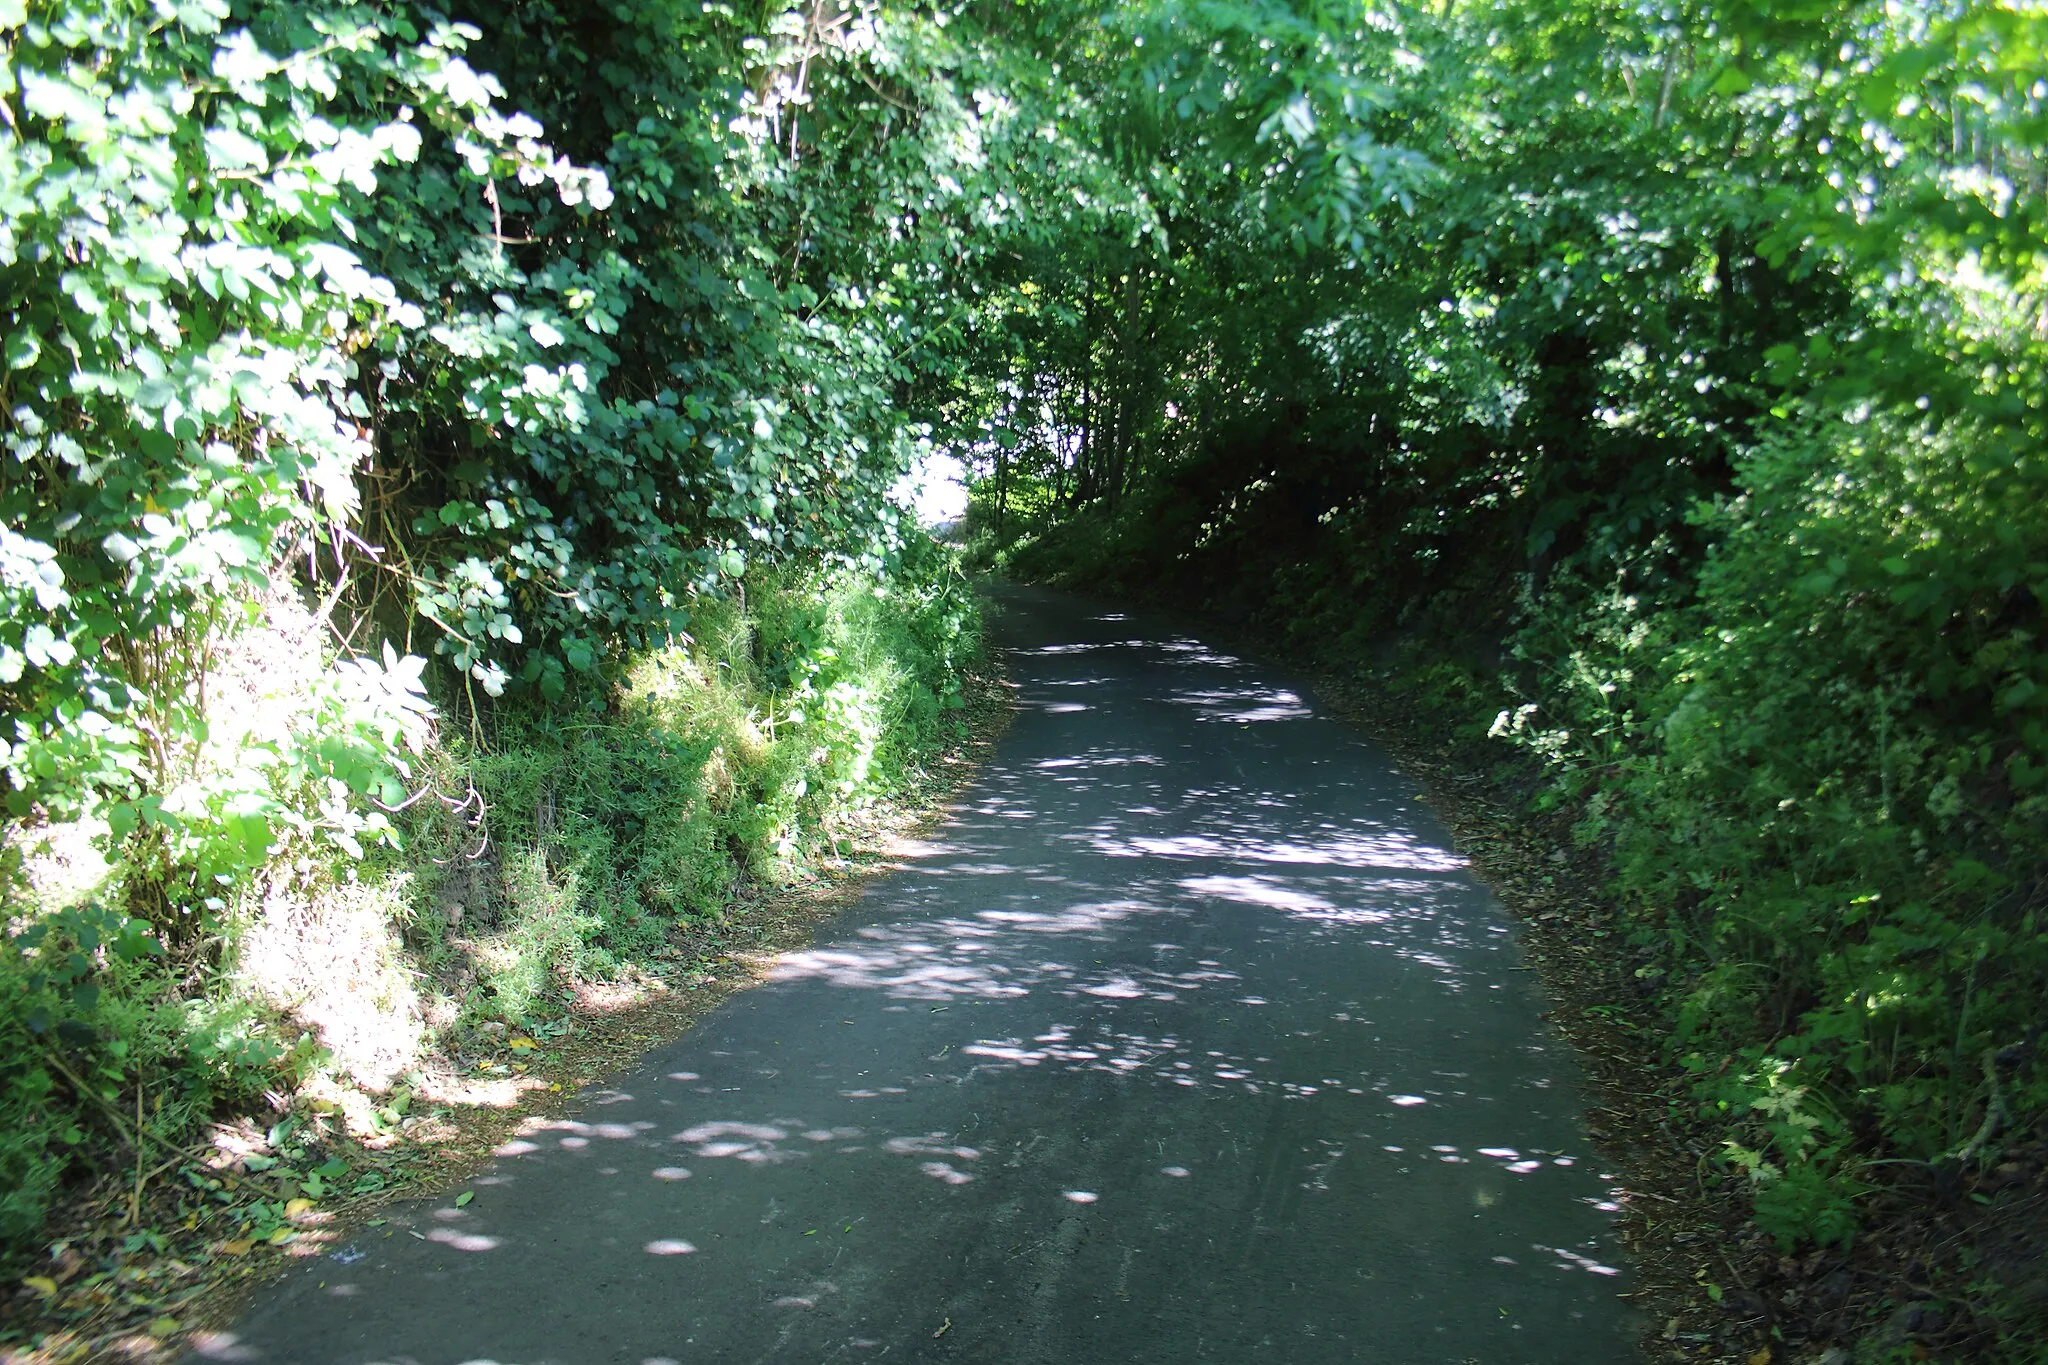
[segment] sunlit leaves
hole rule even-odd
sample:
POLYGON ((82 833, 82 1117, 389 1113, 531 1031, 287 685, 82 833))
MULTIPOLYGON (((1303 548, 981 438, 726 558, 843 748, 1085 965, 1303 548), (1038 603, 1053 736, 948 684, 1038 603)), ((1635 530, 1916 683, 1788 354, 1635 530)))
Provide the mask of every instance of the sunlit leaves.
MULTIPOLYGON (((12 51, 24 117, 4 134, 8 304, 9 454, 24 476, 8 481, 0 619, 0 683, 8 687, 10 811, 86 814, 112 800, 114 838, 152 829, 162 838, 163 868, 186 868, 197 895, 268 858, 283 829, 307 821, 359 849, 364 819, 322 797, 319 816, 294 793, 324 773, 347 793, 378 790, 406 733, 385 720, 364 721, 362 757, 341 769, 310 751, 257 769, 257 787, 178 777, 203 732, 196 707, 213 634, 232 628, 246 596, 267 586, 277 556, 307 534, 342 534, 361 506, 355 476, 371 443, 356 347, 426 321, 420 309, 346 244, 355 220, 342 206, 380 190, 379 169, 418 161, 424 146, 419 115, 487 150, 488 172, 540 168, 537 180, 591 198, 602 177, 573 165, 489 108, 490 89, 449 51, 474 33, 445 27, 420 44, 411 24, 371 8, 279 24, 280 13, 257 6, 249 28, 221 34, 225 4, 187 4, 170 11, 129 3, 61 9, 12 51)), ((331 741, 362 729, 344 707, 331 741)))

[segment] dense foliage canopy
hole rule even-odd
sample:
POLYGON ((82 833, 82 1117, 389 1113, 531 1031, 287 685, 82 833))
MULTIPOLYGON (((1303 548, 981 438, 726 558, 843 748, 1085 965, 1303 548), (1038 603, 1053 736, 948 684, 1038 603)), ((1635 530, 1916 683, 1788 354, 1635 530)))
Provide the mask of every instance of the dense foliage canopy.
MULTIPOLYGON (((975 60, 931 18, 752 22, 719 8, 627 5, 491 11, 490 26, 397 6, 192 3, 9 7, 4 231, 0 259, 7 281, 6 681, 13 814, 96 814, 163 845, 167 927, 216 879, 261 864, 289 824, 307 822, 265 779, 192 781, 209 640, 280 567, 294 575, 360 655, 337 677, 336 722, 299 752, 271 755, 293 779, 399 800, 386 765, 422 710, 419 668, 375 651, 381 634, 445 657, 481 694, 526 685, 556 699, 622 649, 656 644, 687 625, 689 603, 765 560, 884 560, 896 542, 891 487, 924 433, 896 400, 953 284, 946 271, 985 197, 962 188, 984 161, 955 69, 975 60)), ((335 810, 323 822, 347 841, 382 827, 335 810)))
MULTIPOLYGON (((1266 0, 970 0, 956 5, 544 0, 438 8, 395 0, 0 0, 1 671, 9 812, 21 828, 86 817, 130 866, 128 910, 164 940, 187 938, 253 874, 296 848, 358 855, 391 831, 435 707, 576 709, 757 570, 890 572, 907 541, 890 489, 921 451, 944 446, 976 464, 984 525, 1008 563, 1274 612, 1331 655, 1399 661, 1450 719, 1528 747, 1631 911, 1640 978, 1669 1005, 1676 1047, 1785 1238, 1847 1239, 1860 1161, 1969 1159, 2048 1108, 2037 1050, 2048 965, 2048 656, 2040 636, 2047 575, 2048 16, 2023 3, 1266 0), (340 644, 307 725, 227 746, 205 719, 210 660, 281 586, 340 644)), ((151 951, 126 920, 79 931, 151 951)))
POLYGON ((1167 6, 1118 10, 1112 40, 1133 50, 1099 98, 1106 148, 1146 194, 1149 215, 1041 282, 1048 304, 1019 307, 1022 362, 996 388, 982 507, 1003 562, 1286 622, 1295 642, 1328 660, 1379 668, 1440 723, 1520 745, 1547 770, 1539 803, 1568 814, 1628 911, 1637 980, 1668 1009, 1672 1048, 1756 1189, 1759 1220, 1785 1240, 1847 1241, 1857 1192, 1888 1163, 1969 1164, 2035 1126, 2048 1106, 2048 1074, 2036 1061, 2048 977, 2048 659, 2041 636, 2048 585, 2048 332, 2046 18, 2024 5, 1167 6))
MULTIPOLYGON (((905 522, 891 491, 931 436, 908 393, 948 364, 979 266, 1018 233, 998 188, 1066 154, 1010 127, 979 74, 993 59, 938 12, 759 11, 693 3, 476 6, 216 0, 0 1, 0 697, 7 822, 0 858, 8 937, 0 993, 0 1260, 34 1234, 62 1179, 183 1148, 215 1108, 324 1081, 389 1090, 388 1060, 364 1071, 306 993, 260 961, 271 920, 326 926, 382 984, 388 1056, 416 1059, 431 1030, 544 1019, 568 981, 667 960, 679 925, 724 912, 737 883, 777 879, 836 848, 838 821, 914 778, 960 691, 978 632, 956 568, 905 522), (155 1119, 119 1117, 148 1094, 155 1119)), ((242 1207, 203 1172, 189 1195, 242 1207)))

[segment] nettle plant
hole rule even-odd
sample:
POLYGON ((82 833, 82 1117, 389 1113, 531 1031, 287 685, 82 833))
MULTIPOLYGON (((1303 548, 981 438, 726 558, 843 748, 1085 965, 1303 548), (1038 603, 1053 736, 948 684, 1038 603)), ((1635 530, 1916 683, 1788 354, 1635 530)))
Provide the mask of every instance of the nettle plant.
POLYGON ((460 56, 476 30, 444 23, 419 28, 396 9, 228 4, 226 0, 0 1, 0 339, 6 366, 0 380, 0 685, 7 813, 16 820, 97 818, 128 860, 133 908, 173 940, 188 937, 228 884, 263 864, 289 835, 309 833, 351 854, 391 831, 359 798, 394 800, 430 718, 419 661, 393 652, 350 660, 314 684, 307 731, 230 755, 208 754, 207 689, 223 642, 251 623, 273 577, 324 545, 339 563, 357 546, 358 477, 374 449, 357 357, 380 337, 426 328, 427 314, 351 250, 358 217, 375 212, 381 174, 444 142, 470 181, 545 184, 566 204, 602 204, 605 177, 553 155, 530 122, 495 110, 496 86, 460 56))

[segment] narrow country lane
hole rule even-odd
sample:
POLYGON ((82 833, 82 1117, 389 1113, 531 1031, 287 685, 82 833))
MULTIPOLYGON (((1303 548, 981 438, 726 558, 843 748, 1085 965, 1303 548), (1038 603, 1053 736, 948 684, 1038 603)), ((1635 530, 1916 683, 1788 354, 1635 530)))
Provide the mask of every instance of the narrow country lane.
POLYGON ((534 1130, 474 1183, 475 1201, 409 1204, 338 1252, 297 1270, 201 1358, 302 1365, 640 1365, 763 1362, 1224 1362, 1539 1365, 1633 1360, 1607 1180, 1586 1147, 1570 1060, 1539 1023, 1540 1000, 1501 912, 1382 754, 1313 709, 1300 688, 1152 621, 1051 594, 1006 589, 998 628, 1020 687, 1018 718, 977 783, 927 846, 798 954, 590 1101, 580 1117, 534 1130))

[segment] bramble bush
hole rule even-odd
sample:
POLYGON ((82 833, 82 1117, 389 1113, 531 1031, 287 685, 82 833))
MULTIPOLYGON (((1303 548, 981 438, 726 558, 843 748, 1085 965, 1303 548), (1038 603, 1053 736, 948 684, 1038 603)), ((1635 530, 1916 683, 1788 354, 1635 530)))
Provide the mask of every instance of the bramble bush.
MULTIPOLYGON (((1650 625, 1613 594, 1580 625, 1578 657, 1594 686, 1548 690, 1523 736, 1551 748, 1579 800, 1591 799, 1579 834, 1613 849, 1616 886, 1644 925, 1639 939, 1669 976, 1686 1061, 1719 1081, 1716 1102, 1753 1118, 1798 1088, 1807 1126, 1772 1137, 1781 1167, 1823 1162, 1853 1191, 1854 1152, 1881 1150, 1929 1162, 1977 1154, 1992 1136, 2048 1109, 2040 1071, 2028 1064, 2048 986, 2048 934, 2041 891, 2048 882, 2048 659, 2037 647, 2039 595, 2048 584, 2048 537, 2037 514, 2048 488, 2048 464, 2008 435, 1955 422, 1939 429, 1913 412, 1790 428, 1744 463, 1739 496, 1697 514, 1716 537, 1693 603, 1650 625)), ((1807 1224, 1760 1191, 1759 1216, 1776 1232, 1845 1238, 1853 1223, 1807 1224)))
POLYGON ((0 160, 0 275, 6 282, 4 409, 10 475, 0 496, 6 527, 0 574, 0 687, 5 687, 10 815, 103 821, 107 840, 152 874, 131 879, 134 908, 166 937, 190 940, 227 885, 265 864, 289 819, 284 791, 338 781, 355 797, 382 794, 403 771, 401 736, 417 737, 418 668, 361 664, 335 683, 338 727, 319 743, 257 758, 293 770, 239 789, 218 766, 196 782, 207 737, 203 702, 217 642, 240 629, 278 562, 324 536, 344 536, 358 504, 356 471, 373 447, 353 393, 357 350, 376 331, 424 326, 422 310, 364 267, 347 243, 384 169, 420 155, 424 127, 474 146, 486 170, 544 172, 567 189, 588 178, 512 138, 459 54, 466 31, 441 23, 422 33, 395 12, 305 13, 279 26, 229 29, 226 0, 177 5, 39 6, 0 14, 9 53, 0 95, 19 99, 0 160))

